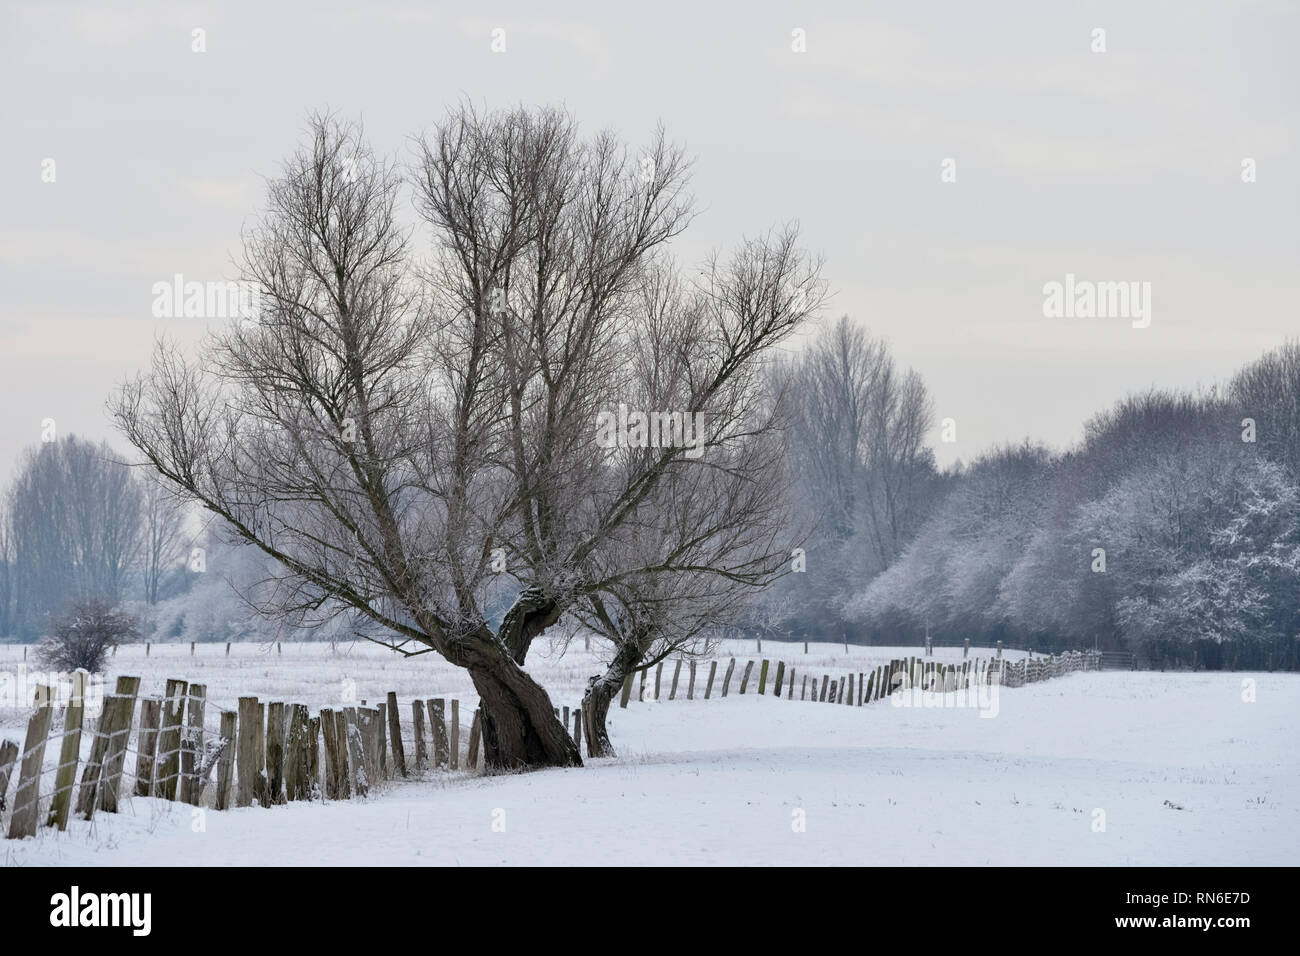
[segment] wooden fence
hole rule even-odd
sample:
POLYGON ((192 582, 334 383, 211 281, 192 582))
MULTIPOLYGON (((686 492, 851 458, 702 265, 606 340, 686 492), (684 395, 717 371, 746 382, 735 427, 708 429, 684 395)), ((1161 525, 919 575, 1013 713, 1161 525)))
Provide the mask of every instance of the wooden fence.
MULTIPOLYGON (((104 696, 97 721, 87 720, 85 686, 74 682, 57 729, 55 689, 39 686, 24 745, 0 739, 0 826, 8 808, 8 838, 34 836, 42 825, 65 830, 73 814, 90 821, 96 812, 116 812, 123 798, 149 796, 218 810, 256 805, 266 807, 302 800, 344 800, 367 796, 388 780, 431 772, 481 767, 481 734, 477 709, 471 714, 466 737, 459 699, 409 700, 409 720, 405 722, 395 692, 381 702, 323 709, 313 716, 305 704, 241 697, 235 706, 214 709, 203 684, 169 679, 161 696, 140 697, 140 677, 117 677, 114 694, 104 696), (58 762, 47 768, 46 753, 58 746, 58 762), (89 756, 82 760, 82 736, 90 738, 89 756), (17 774, 11 800, 7 798, 15 769, 17 774)), ((574 707, 573 731, 581 741, 579 710, 574 707)), ((568 729, 570 708, 564 707, 562 717, 568 729)))
MULTIPOLYGON (((1012 688, 1082 670, 1099 670, 1102 655, 1095 651, 1069 651, 1059 654, 1010 662, 1002 658, 970 659, 948 664, 920 657, 898 658, 874 669, 843 674, 796 674, 796 668, 778 660, 774 669, 770 660, 746 661, 738 681, 738 693, 768 695, 795 700, 797 684, 798 699, 861 706, 910 688, 947 692, 994 684, 1012 688)), ((625 709, 633 696, 634 679, 639 672, 640 700, 658 700, 661 696, 663 661, 656 666, 652 691, 645 670, 634 672, 625 679, 619 705, 625 709)), ((730 658, 722 678, 718 696, 727 697, 737 669, 737 659, 730 658)), ((703 697, 707 700, 712 697, 719 661, 710 661, 703 697)), ((677 660, 666 699, 673 700, 677 695, 683 660, 677 660)), ((686 697, 694 700, 697 662, 688 661, 690 671, 686 697)))
MULTIPOLYGON (((305 704, 244 698, 214 714, 216 727, 210 726, 206 686, 177 679, 168 680, 162 696, 140 697, 140 677, 122 676, 105 699, 95 727, 86 722, 84 687, 74 683, 56 731, 54 689, 40 686, 21 751, 13 741, 0 741, 0 814, 9 809, 8 838, 34 837, 41 825, 65 830, 72 814, 90 821, 96 812, 116 812, 123 797, 150 796, 218 810, 256 805, 271 807, 291 801, 366 797, 391 778, 461 769, 461 701, 439 698, 411 700, 408 738, 395 692, 380 703, 322 709, 313 717, 305 704), (56 765, 45 767, 46 749, 55 742, 60 747, 56 765), (90 737, 89 756, 81 761, 81 737, 90 737), (6 799, 15 768, 18 775, 11 802, 6 799), (134 757, 129 782, 125 764, 134 757)), ((919 657, 899 658, 872 670, 843 674, 802 674, 782 661, 747 661, 737 674, 737 660, 731 657, 719 680, 717 659, 709 661, 706 679, 694 660, 675 660, 666 698, 694 700, 702 683, 702 698, 727 697, 734 683, 738 693, 829 703, 863 706, 909 688, 948 692, 995 684, 1014 687, 1100 666, 1100 653, 1075 651, 1011 663, 998 657, 947 664, 919 657)), ((657 664, 652 688, 646 668, 627 676, 619 703, 626 708, 639 682, 638 700, 659 699, 664 688, 663 664, 657 664)), ((482 766, 478 710, 470 717, 465 770, 482 766)), ((581 751, 583 744, 582 708, 555 709, 581 751)))

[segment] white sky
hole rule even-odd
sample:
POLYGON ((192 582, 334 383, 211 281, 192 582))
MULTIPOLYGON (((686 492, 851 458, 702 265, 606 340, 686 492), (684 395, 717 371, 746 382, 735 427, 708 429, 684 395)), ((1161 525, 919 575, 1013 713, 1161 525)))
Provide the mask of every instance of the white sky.
POLYGON ((60 431, 117 439, 102 406, 114 383, 146 363, 156 333, 196 341, 202 322, 151 318, 151 284, 181 272, 188 280, 229 278, 241 227, 260 206, 263 181, 295 147, 310 109, 327 107, 363 120, 377 150, 406 153, 407 141, 463 95, 482 105, 564 103, 590 132, 605 126, 640 144, 658 121, 697 158, 694 185, 702 213, 675 249, 686 264, 772 224, 799 218, 809 247, 823 254, 835 297, 827 319, 844 312, 890 340, 899 359, 923 373, 940 415, 958 420, 958 444, 936 446, 941 461, 970 457, 991 443, 1033 436, 1061 446, 1077 439, 1085 418, 1135 388, 1210 384, 1300 329, 1297 113, 1300 5, 1292 2, 751 3, 724 14, 703 3, 346 3, 0 2, 0 482, 8 483, 18 450, 40 440, 41 419, 55 417, 60 431), (1122 319, 1044 319, 1041 286, 1070 272, 1084 279, 1152 282, 1152 324, 1143 330, 1122 319), (1242 158, 1257 160, 1258 183, 1241 183, 1242 158), (192 28, 206 29, 207 53, 191 53, 192 28), (507 52, 490 52, 492 28, 506 29, 507 52), (957 182, 940 183, 940 162, 956 159, 957 182), (1107 53, 1091 53, 1093 28, 1105 28, 1107 53), (792 29, 806 30, 807 53, 791 52, 792 29), (41 183, 41 161, 56 160, 57 182, 41 183))

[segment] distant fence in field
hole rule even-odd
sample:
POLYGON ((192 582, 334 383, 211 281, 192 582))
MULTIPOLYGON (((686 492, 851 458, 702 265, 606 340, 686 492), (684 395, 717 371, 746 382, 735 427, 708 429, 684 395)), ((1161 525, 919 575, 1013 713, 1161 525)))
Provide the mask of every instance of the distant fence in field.
MULTIPOLYGON (((753 681, 756 694, 766 695, 770 685, 773 698, 795 699, 796 679, 800 677, 798 699, 861 706, 913 687, 942 693, 992 685, 1016 687, 1082 670, 1100 670, 1102 655, 1096 651, 1069 651, 1059 654, 1010 662, 1002 658, 966 659, 959 663, 946 663, 919 657, 898 658, 870 670, 837 675, 797 673, 797 668, 781 660, 747 660, 738 679, 738 694, 745 695, 753 681)), ((649 679, 649 668, 629 673, 621 689, 620 706, 626 708, 635 695, 638 700, 663 700, 663 661, 655 666, 653 685, 649 679)), ((667 700, 676 699, 684 665, 688 668, 685 699, 695 700, 698 661, 677 659, 667 691, 667 700)), ((736 674, 737 659, 730 658, 720 683, 720 697, 727 697, 736 674)), ((707 680, 703 680, 703 699, 710 699, 716 682, 719 660, 710 660, 707 680)))

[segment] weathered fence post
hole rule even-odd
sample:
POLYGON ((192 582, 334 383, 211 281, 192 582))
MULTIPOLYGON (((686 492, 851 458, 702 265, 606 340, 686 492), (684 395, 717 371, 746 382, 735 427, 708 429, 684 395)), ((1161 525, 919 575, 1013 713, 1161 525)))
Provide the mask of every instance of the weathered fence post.
POLYGON ((263 770, 260 738, 261 706, 257 697, 240 697, 238 703, 238 721, 236 807, 251 807, 257 787, 257 780, 263 770))
POLYGON ((266 768, 268 787, 267 806, 285 802, 283 794, 285 747, 285 706, 282 701, 268 703, 267 714, 266 741, 266 768))
POLYGON ((347 714, 341 709, 334 711, 336 759, 336 799, 345 800, 350 798, 352 791, 353 765, 350 760, 349 751, 349 738, 347 714))
POLYGON ((821 683, 821 688, 819 702, 826 702, 828 689, 830 685, 829 680, 829 675, 824 674, 821 683))
POLYGON ((434 769, 440 769, 448 765, 448 752, 449 748, 447 730, 445 718, 445 699, 429 699, 427 704, 430 720, 434 746, 434 769))
MULTIPOLYGON (((86 672, 78 670, 73 676, 72 693, 65 711, 63 738, 55 783, 55 791, 51 802, 47 826, 57 826, 59 830, 66 830, 70 812, 72 792, 75 786, 76 767, 79 758, 81 733, 84 711, 84 697, 86 672)), ((0 786, 0 805, 3 805, 4 791, 0 786)))
POLYGON ((783 661, 778 661, 776 672, 774 679, 774 697, 780 698, 784 679, 785 665, 783 661))
POLYGON ((118 712, 115 717, 102 768, 99 795, 99 807, 108 812, 116 812, 129 737, 134 716, 135 700, 139 689, 140 677, 119 676, 116 683, 116 692, 118 712))
POLYGON ((478 770, 479 754, 480 716, 479 709, 476 708, 472 718, 467 757, 467 770, 478 770))
POLYGON ((695 659, 691 659, 689 663, 689 676, 687 700, 689 701, 693 700, 694 689, 695 685, 697 663, 695 659))
POLYGON ((0 741, 0 811, 7 809, 7 798, 8 784, 12 774, 12 770, 18 755, 18 744, 14 741, 6 739, 0 741))
POLYGON ((323 793, 326 799, 338 799, 339 788, 338 783, 339 766, 338 761, 338 738, 334 712, 331 708, 322 708, 320 715, 323 748, 324 752, 324 780, 323 793))
POLYGON ((388 779, 391 775, 388 768, 387 757, 388 744, 387 739, 387 703, 377 703, 375 707, 376 717, 376 723, 373 731, 376 738, 376 747, 379 779, 388 779))
POLYGON ((166 683, 164 702, 163 723, 158 746, 158 763, 155 795, 172 801, 176 799, 180 762, 180 730, 184 707, 184 695, 188 686, 186 681, 170 678, 166 683))
POLYGON ((136 796, 146 797, 150 795, 153 786, 155 758, 162 710, 162 698, 154 696, 141 699, 140 716, 140 729, 137 745, 137 755, 135 775, 136 780, 134 792, 136 796))
POLYGON ((717 666, 717 660, 715 659, 710 661, 710 667, 705 690, 705 699, 709 700, 715 677, 717 666))
POLYGON ((729 684, 732 677, 736 661, 734 657, 730 659, 724 678, 721 696, 725 698, 728 694, 729 684))
POLYGON ((654 686, 654 698, 656 701, 660 699, 661 687, 661 681, 663 664, 662 659, 656 666, 654 686))
POLYGON ((761 661, 759 680, 758 693, 765 696, 768 670, 770 665, 769 660, 765 659, 761 661))
POLYGON ((360 798, 368 795, 370 784, 365 742, 362 735, 360 711, 355 707, 345 707, 343 711, 346 725, 345 733, 350 770, 350 780, 351 788, 360 798))
POLYGON ((14 807, 10 820, 9 839, 36 836, 39 816, 39 782, 54 709, 51 695, 47 689, 42 698, 39 692, 36 709, 29 721, 21 761, 17 788, 15 792, 14 807))
POLYGON ((197 778, 203 759, 203 735, 206 704, 206 686, 201 684, 190 684, 185 729, 182 741, 180 798, 182 802, 197 806, 201 795, 202 782, 197 778))
POLYGON ((309 800, 311 796, 311 760, 308 752, 310 736, 310 715, 306 704, 296 703, 291 705, 288 726, 287 762, 285 776, 287 801, 309 800))
POLYGON ((787 699, 793 699, 793 695, 795 676, 795 668, 792 666, 789 673, 789 684, 787 694, 787 699))
POLYGON ((387 695, 387 713, 393 758, 396 769, 404 777, 408 776, 405 759, 404 745, 402 739, 396 694, 390 691, 387 695))
POLYGON ((233 778, 234 758, 237 742, 237 714, 233 711, 221 711, 220 735, 224 743, 218 765, 214 806, 215 810, 226 810, 230 807, 233 778))
POLYGON ((742 675, 739 691, 741 695, 745 694, 754 665, 754 660, 749 660, 746 665, 742 675))
POLYGON ((427 748, 424 730, 424 703, 416 698, 412 703, 412 713, 415 750, 415 770, 417 774, 422 773, 427 765, 427 748))
POLYGON ((624 709, 627 707, 631 694, 633 678, 633 671, 629 671, 622 685, 620 700, 620 708, 624 709))
POLYGON ((450 740, 449 763, 450 769, 455 770, 459 768, 459 703, 458 699, 451 699, 450 726, 450 740))
POLYGON ((669 700, 674 700, 678 685, 682 662, 680 656, 675 663, 670 692, 669 696, 669 700))

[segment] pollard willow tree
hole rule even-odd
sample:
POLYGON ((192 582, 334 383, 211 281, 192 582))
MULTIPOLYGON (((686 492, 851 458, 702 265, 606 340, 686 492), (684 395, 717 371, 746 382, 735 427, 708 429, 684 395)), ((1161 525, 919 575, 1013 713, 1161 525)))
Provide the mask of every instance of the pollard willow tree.
MULTIPOLYGON (((242 275, 260 290, 258 317, 217 332, 193 361, 161 342, 150 370, 123 386, 113 403, 118 424, 147 462, 181 494, 224 519, 230 532, 275 558, 279 572, 253 599, 269 615, 352 613, 391 636, 385 643, 402 654, 436 653, 468 671, 479 694, 486 762, 493 770, 580 764, 579 754, 544 692, 522 666, 532 641, 617 575, 602 554, 686 458, 687 447, 657 448, 634 467, 612 468, 594 427, 641 356, 629 351, 651 319, 643 314, 647 283, 662 281, 667 244, 689 224, 688 163, 660 132, 638 155, 607 133, 583 139, 569 115, 551 109, 480 113, 460 106, 423 139, 408 171, 373 153, 356 125, 314 116, 308 141, 269 184, 266 209, 245 238, 242 275), (408 181, 419 217, 433 234, 430 253, 418 256, 397 212, 408 181), (516 597, 495 628, 485 615, 485 597, 503 572, 517 585, 516 597)), ((703 319, 658 319, 659 348, 681 355, 690 375, 690 415, 724 398, 819 302, 820 281, 787 228, 708 265, 688 302, 703 319)))
MULTIPOLYGON (((612 645, 606 669, 590 680, 582 703, 588 752, 594 756, 613 753, 605 722, 611 702, 627 678, 674 655, 697 656, 711 649, 713 635, 739 618, 751 597, 790 567, 793 540, 789 529, 785 405, 765 391, 760 362, 748 360, 717 390, 710 376, 700 376, 699 349, 681 349, 680 342, 704 342, 723 317, 715 311, 713 290, 685 289, 670 271, 646 283, 644 299, 631 333, 627 353, 634 357, 618 387, 623 394, 645 400, 651 408, 698 408, 686 457, 665 455, 667 444, 651 435, 631 435, 607 457, 605 475, 611 489, 630 487, 646 470, 666 464, 654 486, 604 541, 591 563, 589 585, 571 615, 612 645)), ((767 284, 764 275, 785 270, 794 259, 790 236, 780 243, 748 243, 730 263, 728 288, 756 290, 767 284)), ((785 313, 786 321, 798 321, 817 288, 809 284, 804 301, 785 313)))

